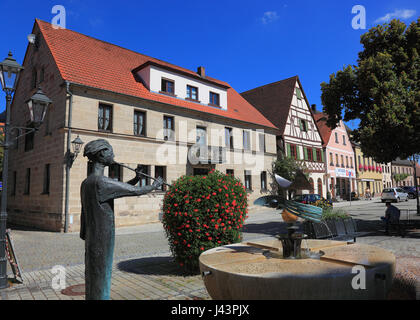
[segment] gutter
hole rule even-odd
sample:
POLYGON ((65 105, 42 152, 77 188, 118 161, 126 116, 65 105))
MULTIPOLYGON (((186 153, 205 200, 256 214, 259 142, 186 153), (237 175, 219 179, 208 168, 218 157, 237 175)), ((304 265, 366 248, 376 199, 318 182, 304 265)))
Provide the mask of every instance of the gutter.
MULTIPOLYGON (((114 91, 95 87, 78 83, 77 82, 65 81, 68 82, 70 85, 78 87, 114 94, 121 96, 135 99, 151 103, 165 106, 169 106, 178 110, 187 110, 193 113, 198 116, 202 116, 206 114, 205 111, 195 110, 184 107, 171 104, 154 100, 152 100, 128 94, 126 94, 114 91)), ((238 119, 234 119, 226 116, 215 114, 210 114, 219 119, 224 120, 228 119, 233 122, 238 123, 238 126, 243 127, 244 123, 249 125, 256 126, 263 128, 267 128, 269 131, 266 132, 275 132, 276 136, 281 131, 275 126, 271 127, 266 125, 253 123, 248 121, 238 119)), ((269 121, 271 120, 265 118, 269 121)))

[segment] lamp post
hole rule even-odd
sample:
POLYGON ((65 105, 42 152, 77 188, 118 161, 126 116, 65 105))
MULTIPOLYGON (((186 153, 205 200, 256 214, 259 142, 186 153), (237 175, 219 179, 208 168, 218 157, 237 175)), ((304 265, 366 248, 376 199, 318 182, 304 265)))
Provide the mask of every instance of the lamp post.
POLYGON ((66 184, 65 207, 64 232, 66 233, 68 232, 69 224, 69 190, 70 186, 69 184, 70 170, 74 162, 81 150, 84 143, 81 139, 80 139, 79 134, 71 143, 73 151, 68 150, 65 157, 66 165, 66 184))
POLYGON ((414 154, 413 157, 413 161, 414 177, 414 181, 416 193, 415 193, 417 205, 417 215, 420 215, 420 211, 419 194, 417 176, 417 174, 416 167, 419 160, 419 156, 418 154, 414 154))
POLYGON ((0 226, 0 289, 8 288, 7 275, 6 238, 7 210, 8 180, 8 164, 9 148, 13 142, 10 136, 11 130, 19 130, 19 135, 15 139, 37 130, 44 120, 47 108, 51 101, 42 91, 41 89, 27 101, 26 100, 29 109, 31 121, 31 128, 15 127, 10 127, 10 107, 13 93, 15 92, 20 72, 25 68, 19 65, 13 57, 10 51, 8 56, 4 61, 0 63, 0 78, 2 87, 6 95, 6 120, 4 128, 4 142, 1 146, 4 148, 2 180, 3 184, 1 199, 0 226))

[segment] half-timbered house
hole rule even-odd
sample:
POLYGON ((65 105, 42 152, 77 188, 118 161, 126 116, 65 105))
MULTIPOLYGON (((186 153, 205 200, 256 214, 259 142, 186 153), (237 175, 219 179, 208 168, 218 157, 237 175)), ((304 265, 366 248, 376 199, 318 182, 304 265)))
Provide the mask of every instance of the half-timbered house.
POLYGON ((313 187, 309 192, 319 194, 326 197, 326 174, 325 157, 322 146, 323 142, 316 123, 314 120, 314 111, 310 105, 304 91, 298 75, 290 78, 252 89, 241 94, 246 99, 273 123, 280 129, 281 134, 277 138, 277 142, 278 152, 283 152, 286 156, 295 158, 302 166, 307 168, 309 172, 310 182, 313 187))

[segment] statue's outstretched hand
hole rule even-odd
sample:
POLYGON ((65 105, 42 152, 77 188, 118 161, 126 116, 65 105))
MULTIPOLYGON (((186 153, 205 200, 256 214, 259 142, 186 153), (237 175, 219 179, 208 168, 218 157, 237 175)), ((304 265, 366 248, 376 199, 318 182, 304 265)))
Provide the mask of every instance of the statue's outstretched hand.
POLYGON ((160 189, 162 187, 163 183, 164 183, 162 178, 160 177, 159 177, 153 182, 152 187, 155 189, 160 189))

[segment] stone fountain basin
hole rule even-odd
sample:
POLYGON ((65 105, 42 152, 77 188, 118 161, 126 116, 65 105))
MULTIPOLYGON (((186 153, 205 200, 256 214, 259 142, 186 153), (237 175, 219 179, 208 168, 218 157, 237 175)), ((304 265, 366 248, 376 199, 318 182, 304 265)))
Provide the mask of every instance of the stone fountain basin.
POLYGON ((274 238, 267 238, 256 241, 246 242, 214 248, 201 254, 199 259, 200 269, 207 290, 212 299, 221 300, 267 300, 290 299, 385 299, 390 289, 395 273, 395 256, 387 250, 374 246, 362 244, 328 240, 307 240, 307 247, 313 252, 323 251, 324 255, 317 259, 291 259, 275 258, 267 252, 277 252, 276 256, 281 256, 282 248, 281 242, 274 238), (355 266, 362 266, 365 271, 365 289, 353 289, 352 282, 359 286, 363 283, 357 280, 363 275, 357 270, 352 271, 355 266), (269 251, 267 247, 274 248, 269 251))

